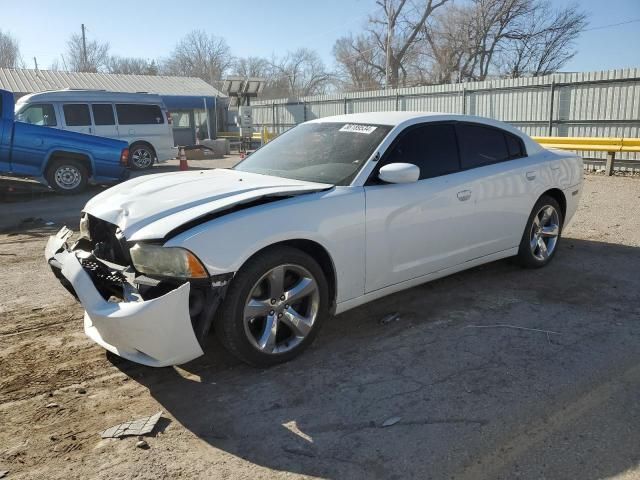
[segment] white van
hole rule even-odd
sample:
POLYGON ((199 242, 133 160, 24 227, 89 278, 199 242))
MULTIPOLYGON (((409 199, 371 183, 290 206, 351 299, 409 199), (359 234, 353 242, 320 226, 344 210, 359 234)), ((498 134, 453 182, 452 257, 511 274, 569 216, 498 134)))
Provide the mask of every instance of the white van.
POLYGON ((150 168, 155 161, 162 162, 176 157, 177 150, 174 146, 171 118, 160 96, 146 93, 119 93, 100 90, 86 90, 66 89, 31 94, 22 97, 17 101, 15 109, 16 119, 19 121, 127 141, 130 146, 130 162, 133 169, 141 170, 150 168))

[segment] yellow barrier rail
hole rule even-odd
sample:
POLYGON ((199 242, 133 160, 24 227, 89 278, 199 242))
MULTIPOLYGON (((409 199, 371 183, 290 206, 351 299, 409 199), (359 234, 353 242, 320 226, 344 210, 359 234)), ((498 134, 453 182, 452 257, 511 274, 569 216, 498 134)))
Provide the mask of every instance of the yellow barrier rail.
POLYGON ((631 153, 636 153, 640 152, 640 139, 636 138, 612 137, 532 137, 535 141, 548 148, 577 151, 598 151, 607 153, 607 158, 605 168, 606 175, 612 175, 614 167, 615 158, 615 154, 624 152, 631 153))
MULTIPOLYGON (((259 141, 263 144, 267 143, 273 139, 275 135, 268 131, 265 126, 260 132, 252 132, 251 139, 255 141, 259 141)), ((217 138, 225 138, 230 140, 241 141, 241 137, 239 132, 217 132, 217 138)))

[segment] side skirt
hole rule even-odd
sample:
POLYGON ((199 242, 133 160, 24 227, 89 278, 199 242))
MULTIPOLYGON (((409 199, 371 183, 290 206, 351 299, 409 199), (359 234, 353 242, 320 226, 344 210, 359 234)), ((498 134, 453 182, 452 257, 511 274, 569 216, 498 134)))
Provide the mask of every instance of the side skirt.
POLYGON ((372 301, 397 292, 434 280, 480 265, 516 255, 518 252, 518 247, 515 247, 485 256, 474 259, 452 267, 441 270, 380 289, 370 292, 358 297, 337 304, 335 314, 338 314, 372 301))

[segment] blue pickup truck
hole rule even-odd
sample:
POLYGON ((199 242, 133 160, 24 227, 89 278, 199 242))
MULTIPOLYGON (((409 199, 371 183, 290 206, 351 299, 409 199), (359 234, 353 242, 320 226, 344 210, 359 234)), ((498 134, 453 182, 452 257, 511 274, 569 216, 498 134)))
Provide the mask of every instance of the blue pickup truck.
POLYGON ((128 168, 129 157, 128 144, 123 141, 55 129, 39 125, 16 122, 14 118, 14 95, 10 92, 0 89, 0 174, 7 174, 25 177, 33 177, 61 193, 72 194, 82 192, 88 183, 101 184, 115 183, 128 178, 129 172, 128 168))

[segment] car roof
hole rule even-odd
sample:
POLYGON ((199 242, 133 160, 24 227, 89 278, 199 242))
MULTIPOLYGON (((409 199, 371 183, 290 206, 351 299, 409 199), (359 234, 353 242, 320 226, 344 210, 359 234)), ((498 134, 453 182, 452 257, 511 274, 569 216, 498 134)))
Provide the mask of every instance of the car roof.
POLYGON ((470 115, 434 112, 398 111, 383 111, 379 112, 359 113, 325 117, 312 120, 306 123, 326 123, 330 122, 343 123, 349 123, 383 125, 402 128, 417 123, 426 122, 457 121, 461 122, 465 121, 482 124, 502 129, 520 137, 524 141, 528 154, 542 150, 541 146, 522 131, 507 123, 484 117, 470 115))
POLYGON ((113 92, 102 90, 64 89, 62 90, 53 90, 29 94, 18 99, 17 103, 30 103, 48 101, 57 101, 80 102, 92 101, 99 102, 114 102, 112 101, 158 104, 164 103, 159 95, 141 92, 137 93, 113 92))

